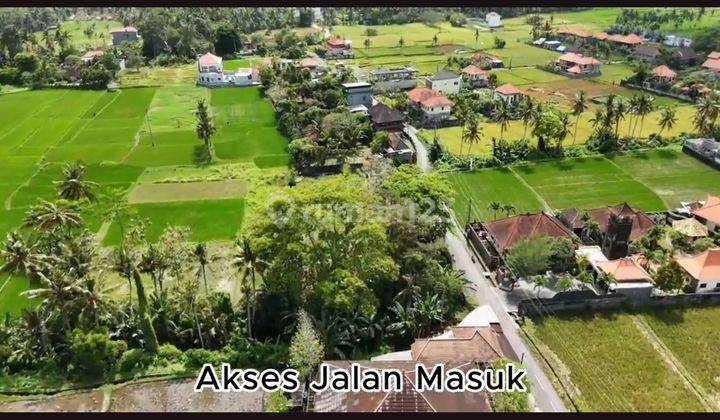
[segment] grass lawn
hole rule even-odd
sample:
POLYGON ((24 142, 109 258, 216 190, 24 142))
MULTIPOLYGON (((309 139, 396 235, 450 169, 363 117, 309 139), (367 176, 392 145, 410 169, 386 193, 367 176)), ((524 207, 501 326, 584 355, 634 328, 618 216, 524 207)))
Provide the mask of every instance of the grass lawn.
POLYGON ((513 167, 516 173, 524 179, 552 208, 563 209, 571 207, 584 208, 592 208, 621 203, 625 201, 632 206, 647 211, 657 211, 664 210, 665 206, 661 199, 648 187, 633 179, 631 175, 603 157, 597 157, 525 164, 513 167))
POLYGON ((152 86, 195 85, 198 77, 197 65, 193 63, 169 66, 167 67, 142 67, 139 69, 127 69, 119 73, 118 82, 121 87, 152 86))
POLYGON ((548 317, 528 322, 523 328, 545 345, 543 352, 561 374, 564 383, 571 382, 576 391, 574 397, 583 411, 702 411, 703 407, 694 395, 685 388, 678 375, 670 369, 627 314, 597 314, 576 317, 548 317))
MULTIPOLYGON (((68 21, 62 22, 59 26, 60 30, 68 32, 70 44, 82 52, 90 49, 107 46, 111 42, 112 38, 109 32, 112 29, 122 27, 122 23, 117 21, 101 20, 93 20, 77 21, 68 21), (89 38, 84 32, 88 28, 92 28, 92 33, 89 38)), ((40 31, 35 33, 36 38, 41 45, 45 46, 44 36, 44 32, 40 31)), ((49 33, 54 35, 56 31, 51 29, 49 33)), ((56 44, 56 50, 59 46, 56 44)))
MULTIPOLYGON (((244 215, 245 199, 236 199, 189 201, 138 204, 131 206, 136 213, 134 217, 145 219, 149 222, 147 233, 147 239, 154 242, 167 226, 189 226, 192 230, 191 240, 198 241, 232 240, 240 229, 244 215)), ((117 245, 120 240, 120 229, 114 222, 103 240, 103 245, 117 245)))
MULTIPOLYGON (((459 221, 464 225, 467 221, 469 202, 472 198, 471 220, 490 220, 496 216, 488 207, 491 202, 497 202, 504 205, 511 204, 516 207, 518 213, 542 211, 543 206, 534 194, 532 190, 525 185, 507 168, 495 168, 469 172, 456 172, 449 176, 455 190, 453 209, 459 221)), ((505 215, 497 214, 498 218, 505 215)))
POLYGON ((525 68, 494 70, 492 71, 498 76, 498 85, 508 83, 518 86, 540 83, 544 83, 564 81, 566 82, 570 79, 562 75, 538 69, 533 67, 525 68))
POLYGON ((243 197, 247 191, 247 186, 245 182, 241 180, 224 180, 220 181, 171 183, 141 184, 134 187, 128 195, 128 202, 133 203, 164 202, 217 199, 243 197))
POLYGON ((720 330, 716 329, 717 321, 720 317, 720 307, 700 307, 696 308, 684 308, 662 309, 647 312, 642 315, 662 342, 668 347, 684 367, 688 370, 695 381, 708 392, 717 396, 720 392, 720 365, 717 361, 717 350, 720 346, 720 330))

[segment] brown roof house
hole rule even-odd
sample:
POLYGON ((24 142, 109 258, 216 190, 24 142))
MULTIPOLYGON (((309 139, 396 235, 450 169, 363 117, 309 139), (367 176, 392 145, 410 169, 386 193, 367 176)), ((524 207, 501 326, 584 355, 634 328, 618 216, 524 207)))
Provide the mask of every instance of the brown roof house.
POLYGON ((677 78, 677 73, 665 65, 661 65, 652 69, 651 73, 652 77, 664 83, 670 83, 674 82, 677 78))
POLYGON ((378 103, 370 107, 368 111, 373 129, 377 131, 378 130, 393 131, 402 130, 403 128, 405 116, 402 112, 385 104, 378 102, 378 103))
POLYGON ((463 81, 471 87, 478 87, 487 86, 489 83, 487 72, 483 70, 479 67, 471 64, 462 69, 462 73, 463 81))
POLYGON ((652 278, 648 272, 644 269, 640 263, 640 258, 635 256, 631 256, 609 261, 598 262, 594 265, 601 271, 612 276, 615 282, 609 285, 608 292, 629 295, 635 298, 647 299, 651 296, 654 285, 652 278))
POLYGON ((509 105, 515 104, 519 102, 522 98, 524 96, 523 92, 513 85, 508 83, 500 86, 495 89, 493 93, 493 100, 501 100, 505 102, 509 105))
POLYGON ((412 144, 412 141, 404 131, 400 130, 388 131, 389 140, 389 144, 387 148, 384 152, 385 156, 401 163, 415 163, 416 159, 416 155, 415 150, 412 144))
POLYGON ((421 113, 424 124, 437 124, 449 119, 452 111, 453 102, 441 94, 429 88, 418 87, 407 92, 407 95, 410 101, 421 113))
POLYGON ((455 368, 465 372, 474 368, 484 368, 492 360, 503 357, 518 360, 496 319, 488 322, 465 322, 475 315, 483 313, 484 306, 473 311, 457 326, 452 327, 440 335, 425 339, 418 339, 412 344, 409 352, 400 352, 378 357, 371 361, 326 361, 322 363, 330 370, 348 369, 354 364, 360 365, 360 369, 396 369, 402 371, 404 386, 403 391, 375 392, 362 391, 338 392, 328 389, 315 394, 313 411, 318 412, 486 412, 492 411, 486 392, 418 391, 415 382, 415 367, 421 365, 429 369, 437 365, 443 365, 446 369, 455 368))
POLYGON ((701 222, 705 224, 709 230, 720 229, 720 197, 712 196, 708 196, 704 203, 699 207, 692 211, 693 216, 701 222))
POLYGON ((595 58, 569 52, 558 57, 555 64, 560 68, 561 71, 571 75, 582 76, 587 76, 598 75, 600 72, 600 66, 601 62, 595 58))
POLYGON ((652 61, 656 59, 660 54, 660 50, 655 47, 647 45, 636 45, 633 55, 639 60, 652 61))
POLYGON ((675 257, 676 262, 683 268, 686 276, 686 284, 693 289, 695 293, 715 293, 720 292, 720 248, 713 248, 695 256, 685 257, 675 257))
POLYGON ((136 28, 131 26, 126 27, 116 28, 109 31, 112 37, 112 45, 117 46, 124 42, 132 42, 137 41, 140 37, 136 28))
POLYGON ((720 52, 713 51, 708 55, 706 61, 700 66, 704 69, 709 73, 713 75, 717 75, 720 71, 720 52))

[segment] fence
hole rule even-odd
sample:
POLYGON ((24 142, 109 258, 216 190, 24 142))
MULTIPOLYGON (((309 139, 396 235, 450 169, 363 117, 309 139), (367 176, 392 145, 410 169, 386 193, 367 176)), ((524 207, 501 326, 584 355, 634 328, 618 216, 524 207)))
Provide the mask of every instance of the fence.
POLYGON ((625 80, 620 81, 620 85, 624 87, 637 89, 646 91, 662 96, 670 97, 686 102, 694 103, 695 101, 693 99, 686 95, 675 94, 673 93, 657 89, 647 86, 643 86, 632 83, 625 80))
POLYGON ((607 311, 617 309, 632 309, 662 307, 679 307, 712 306, 720 305, 720 293, 708 293, 704 294, 686 294, 670 296, 653 296, 648 299, 636 300, 622 294, 600 296, 593 298, 584 298, 576 299, 570 296, 560 298, 556 296, 550 299, 533 298, 520 301, 518 305, 518 314, 522 316, 535 317, 541 317, 548 314, 563 313, 607 311))

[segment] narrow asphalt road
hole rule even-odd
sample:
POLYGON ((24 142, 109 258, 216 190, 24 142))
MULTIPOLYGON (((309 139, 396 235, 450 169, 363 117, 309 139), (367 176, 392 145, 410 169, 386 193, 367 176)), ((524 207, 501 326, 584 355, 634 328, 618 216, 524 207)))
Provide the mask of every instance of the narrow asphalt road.
POLYGON ((543 370, 520 336, 519 328, 513 318, 509 315, 495 289, 483 276, 481 270, 473 261, 468 250, 464 236, 456 230, 446 233, 446 245, 454 260, 456 268, 465 272, 467 278, 471 283, 478 304, 486 304, 490 306, 497 316, 504 333, 510 344, 519 357, 522 357, 524 365, 528 371, 531 382, 531 391, 536 404, 542 412, 567 412, 566 407, 543 370))
MULTIPOLYGON (((501 299, 497 293, 503 293, 496 290, 482 274, 484 270, 472 259, 462 228, 456 223, 453 228, 446 234, 446 246, 453 257, 456 268, 465 272, 467 278, 472 284, 471 289, 474 293, 478 305, 489 305, 498 318, 504 333, 515 352, 521 358, 529 374, 532 394, 538 408, 544 412, 566 412, 567 410, 563 402, 543 370, 520 336, 519 328, 515 321, 509 314, 501 299)), ((411 138, 416 149, 417 159, 417 164, 425 173, 431 168, 425 147, 417 137, 417 130, 412 126, 408 125, 406 131, 411 138)))

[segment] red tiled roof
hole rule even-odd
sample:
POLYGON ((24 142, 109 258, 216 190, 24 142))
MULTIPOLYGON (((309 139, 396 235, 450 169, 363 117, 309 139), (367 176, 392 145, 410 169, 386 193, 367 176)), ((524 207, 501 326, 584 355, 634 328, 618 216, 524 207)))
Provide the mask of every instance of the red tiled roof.
POLYGON ((573 63, 580 65, 597 65, 601 64, 600 61, 592 57, 588 57, 577 54, 571 52, 560 56, 557 60, 560 61, 565 61, 573 63))
POLYGON ((655 57, 659 55, 660 53, 659 49, 652 46, 646 45, 637 45, 635 48, 635 53, 638 54, 651 57, 655 57))
POLYGON ((706 57, 710 59, 720 60, 720 52, 713 51, 706 57))
POLYGON ((703 219, 711 222, 717 225, 720 225, 720 197, 708 196, 703 205, 697 209, 693 211, 693 215, 694 215, 703 219))
POLYGON ((311 58, 304 58, 299 62, 299 66, 305 68, 314 68, 318 67, 318 65, 317 61, 311 58))
POLYGON ((475 75, 479 75, 486 76, 487 74, 485 71, 480 68, 476 66, 471 64, 463 68, 462 72, 468 74, 475 75))
POLYGON ((606 207, 589 210, 588 213, 598 224, 600 231, 604 233, 607 232, 609 222, 611 214, 621 217, 629 217, 633 220, 631 233, 629 239, 632 241, 642 236, 655 225, 652 219, 645 213, 632 209, 626 202, 613 207, 606 207))
POLYGON ((516 87, 511 84, 508 83, 498 87, 494 91, 504 95, 510 95, 523 94, 523 92, 521 91, 516 87))
POLYGON ((673 80, 677 77, 677 73, 669 68, 669 67, 665 65, 660 65, 662 66, 655 67, 652 71, 651 73, 655 76, 659 77, 673 80))
POLYGON ((326 46, 333 48, 341 48, 345 47, 345 41, 342 37, 338 36, 334 36, 326 41, 326 46))
POLYGON ((712 249, 709 249, 702 253, 691 257, 687 257, 675 258, 678 264, 689 274, 694 278, 698 280, 720 280, 720 248, 716 248, 712 249))
POLYGON ((425 100, 438 95, 436 92, 428 88, 422 87, 418 87, 411 90, 406 93, 411 102, 420 103, 425 100))
POLYGON ((112 34, 118 33, 133 32, 138 32, 138 31, 135 27, 129 26, 127 27, 115 28, 109 31, 112 34))
POLYGON ((453 106, 453 102, 441 95, 436 96, 430 97, 422 101, 421 100, 421 104, 427 107, 449 106, 453 106))
POLYGON ((218 57, 213 54, 208 52, 198 58, 198 60, 201 66, 207 66, 218 65, 222 62, 222 58, 218 57))
POLYGON ((627 257, 609 261, 599 262, 595 264, 606 273, 611 274, 617 283, 629 282, 652 281, 651 277, 643 267, 638 262, 635 257, 627 257))
POLYGON ((505 357, 500 341, 501 332, 499 333, 489 326, 479 327, 456 327, 451 328, 452 336, 447 338, 439 337, 424 339, 416 339, 411 346, 411 355, 413 360, 432 362, 451 362, 461 360, 469 360, 485 362, 501 357, 505 357))
POLYGON ((566 227, 555 217, 542 213, 536 214, 527 214, 514 216, 489 222, 481 223, 482 228, 491 235, 502 251, 508 250, 512 248, 523 239, 537 237, 560 237, 573 238, 571 231, 566 227))
POLYGON ((707 60, 701 65, 701 67, 716 73, 720 71, 720 59, 716 59, 712 58, 709 56, 707 60))
POLYGON ((565 70, 568 72, 578 74, 582 73, 582 69, 577 65, 575 65, 565 70))

